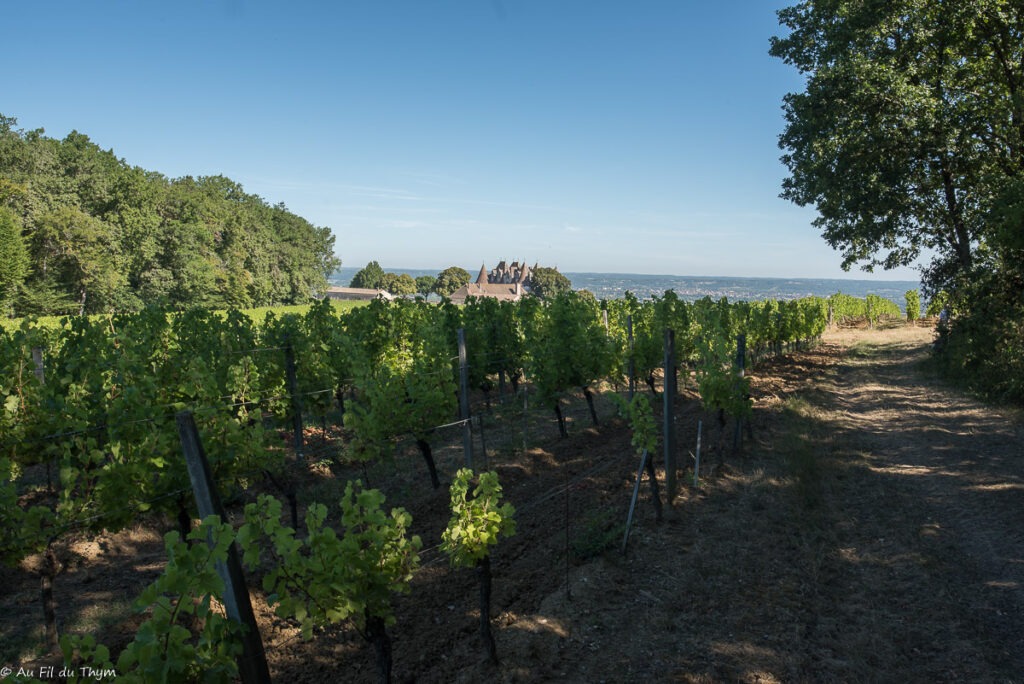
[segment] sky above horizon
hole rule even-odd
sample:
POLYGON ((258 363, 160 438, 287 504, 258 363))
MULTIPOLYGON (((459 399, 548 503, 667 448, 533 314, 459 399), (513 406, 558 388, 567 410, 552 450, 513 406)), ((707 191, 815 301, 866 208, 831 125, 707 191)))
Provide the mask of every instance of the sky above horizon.
POLYGON ((0 113, 18 119, 18 127, 62 138, 75 129, 131 164, 172 177, 223 174, 273 204, 280 204, 336 235, 335 252, 347 267, 369 263, 428 269, 516 260, 555 266, 564 271, 693 275, 918 280, 916 269, 842 272, 841 259, 811 224, 817 213, 778 198, 786 172, 776 141, 783 128, 782 97, 804 83, 794 69, 768 55, 769 38, 780 33, 775 11, 793 2, 738 0, 731 2, 560 0, 350 0, 338 2, 223 0, 185 0, 173 3, 38 0, 4 7, 6 68, 0 76, 0 113))

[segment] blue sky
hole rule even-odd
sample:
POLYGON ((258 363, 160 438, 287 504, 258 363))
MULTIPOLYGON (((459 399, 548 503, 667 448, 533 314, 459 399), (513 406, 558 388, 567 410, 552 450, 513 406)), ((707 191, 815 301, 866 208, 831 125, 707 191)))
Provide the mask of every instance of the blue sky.
POLYGON ((713 3, 684 0, 340 0, 336 2, 225 0, 182 0, 171 2, 40 0, 6 5, 0 112, 56 138, 76 129, 130 163, 171 176, 224 174, 246 189, 335 231, 337 254, 348 267, 376 260, 386 267, 441 268, 520 259, 569 271, 792 277, 839 277, 917 280, 913 269, 867 274, 839 269, 840 259, 811 225, 815 212, 777 198, 785 171, 776 142, 783 125, 780 99, 803 83, 794 70, 767 54, 769 38, 779 32, 775 11, 790 2, 739 0, 713 3))

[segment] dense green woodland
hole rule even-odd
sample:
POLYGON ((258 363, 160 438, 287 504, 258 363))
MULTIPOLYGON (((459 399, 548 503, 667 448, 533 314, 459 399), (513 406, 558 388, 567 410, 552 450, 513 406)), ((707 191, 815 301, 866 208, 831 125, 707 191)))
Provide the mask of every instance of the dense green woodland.
POLYGON ((155 303, 177 307, 248 307, 306 302, 327 287, 326 277, 340 264, 333 254, 334 239, 327 227, 315 227, 280 204, 272 206, 258 196, 245 193, 239 184, 223 176, 171 178, 133 166, 74 131, 61 141, 44 135, 44 130, 18 130, 16 119, 0 115, 0 310, 5 315, 88 313, 136 310, 155 303))

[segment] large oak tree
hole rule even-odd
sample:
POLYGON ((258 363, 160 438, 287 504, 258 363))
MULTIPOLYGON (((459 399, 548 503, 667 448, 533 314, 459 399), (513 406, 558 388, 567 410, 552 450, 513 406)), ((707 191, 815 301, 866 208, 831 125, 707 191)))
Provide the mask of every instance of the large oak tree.
POLYGON ((948 286, 971 271, 987 237, 987 216, 1002 185, 1020 172, 1024 138, 1024 10, 1019 3, 996 0, 810 0, 779 11, 780 22, 790 33, 772 40, 771 53, 796 67, 807 78, 805 91, 786 95, 784 108, 787 125, 779 140, 790 175, 784 182, 782 196, 799 204, 815 206, 820 214, 816 222, 826 240, 843 254, 843 266, 892 267, 911 264, 927 246, 936 256, 925 277, 934 288, 948 286))

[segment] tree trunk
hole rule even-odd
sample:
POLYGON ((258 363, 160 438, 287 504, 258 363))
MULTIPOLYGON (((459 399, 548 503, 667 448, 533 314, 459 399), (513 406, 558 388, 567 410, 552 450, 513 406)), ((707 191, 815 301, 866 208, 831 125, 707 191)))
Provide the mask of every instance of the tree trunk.
POLYGON ((655 510, 657 523, 663 521, 663 513, 660 498, 659 487, 657 482, 655 468, 653 462, 653 456, 648 454, 645 467, 648 474, 651 486, 652 498, 655 510))
POLYGON ((717 412, 717 416, 720 429, 719 431, 718 450, 718 458, 717 465, 720 467, 724 465, 724 451, 725 439, 726 421, 724 409, 719 408, 717 412))
POLYGON ((345 405, 344 392, 343 388, 339 386, 335 391, 335 398, 337 402, 342 420, 342 425, 346 409, 345 405))
POLYGON ((59 565, 51 542, 46 548, 44 555, 44 563, 40 575, 40 581, 41 599, 43 606, 46 641, 52 652, 56 653, 60 651, 56 614, 56 603, 53 591, 53 582, 59 571, 59 565))
POLYGON ((594 427, 599 425, 598 418, 595 407, 593 394, 589 388, 590 387, 583 387, 582 389, 588 405, 594 427))
POLYGON ((433 488, 438 489, 440 485, 430 445, 426 440, 417 438, 416 442, 422 454, 428 468, 433 488))
POLYGON ((178 498, 178 507, 177 520, 181 541, 186 541, 192 527, 192 519, 188 511, 187 501, 183 498, 178 498))
POLYGON ((365 638, 373 644, 375 650, 380 684, 390 684, 392 668, 392 646, 390 637, 387 632, 383 618, 370 615, 367 611, 366 616, 366 631, 365 638))
POLYGON ((658 394, 653 373, 649 373, 646 379, 646 382, 652 394, 656 398, 658 398, 658 394))
POLYGON ((554 411, 557 418, 560 435, 563 438, 567 438, 568 436, 564 418, 560 406, 560 405, 557 401, 554 406, 554 411))
POLYGON ((491 576, 489 556, 484 556, 477 564, 476 569, 480 584, 479 604, 480 618, 480 635, 488 661, 494 664, 498 663, 495 643, 490 626, 491 576))

